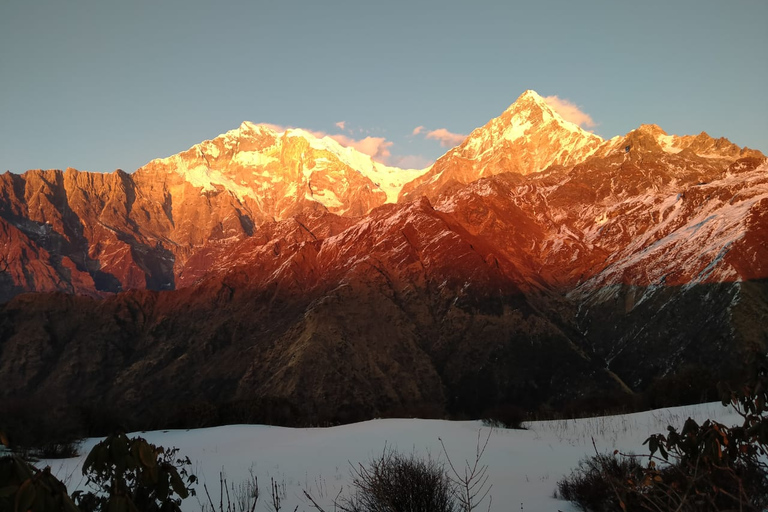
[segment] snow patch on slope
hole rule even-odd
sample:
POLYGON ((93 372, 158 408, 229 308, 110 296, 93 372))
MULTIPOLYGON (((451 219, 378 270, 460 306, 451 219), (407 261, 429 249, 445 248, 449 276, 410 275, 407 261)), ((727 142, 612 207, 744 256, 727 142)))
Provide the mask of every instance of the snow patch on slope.
POLYGON ((277 158, 257 151, 239 151, 233 156, 233 161, 241 165, 248 167, 264 167, 273 162, 278 162, 277 158))
MULTIPOLYGON (((605 224, 610 225, 610 218, 622 215, 643 215, 655 219, 656 224, 638 236, 631 234, 631 240, 610 257, 607 267, 571 294, 578 295, 595 291, 609 283, 622 282, 624 276, 643 273, 648 286, 666 282, 669 276, 686 276, 682 289, 687 290, 698 284, 712 281, 721 282, 738 280, 739 273, 727 260, 728 253, 748 232, 745 225, 754 206, 761 201, 768 200, 768 164, 763 164, 747 175, 726 175, 720 179, 695 187, 696 195, 673 192, 675 182, 671 183, 665 196, 660 201, 658 192, 649 191, 646 195, 616 202, 610 210, 614 212, 605 224), (723 196, 723 191, 732 191, 732 195, 723 196)), ((597 245, 603 244, 602 224, 599 229, 585 230, 586 241, 597 245)))
POLYGON ((236 197, 242 202, 247 197, 256 197, 255 191, 249 186, 238 183, 218 170, 214 170, 203 164, 191 165, 181 159, 174 161, 167 159, 162 159, 161 162, 171 164, 175 170, 175 172, 184 177, 184 179, 194 187, 201 189, 201 194, 217 191, 217 186, 222 187, 236 197))
POLYGON ((318 150, 326 151, 334 155, 342 162, 352 169, 369 179, 379 188, 385 192, 387 198, 386 203, 395 203, 400 192, 405 184, 426 173, 430 169, 403 169, 390 166, 374 161, 372 157, 358 151, 354 148, 342 145, 337 141, 328 136, 320 138, 304 130, 298 129, 289 129, 284 133, 289 137, 301 137, 308 141, 311 147, 318 150))

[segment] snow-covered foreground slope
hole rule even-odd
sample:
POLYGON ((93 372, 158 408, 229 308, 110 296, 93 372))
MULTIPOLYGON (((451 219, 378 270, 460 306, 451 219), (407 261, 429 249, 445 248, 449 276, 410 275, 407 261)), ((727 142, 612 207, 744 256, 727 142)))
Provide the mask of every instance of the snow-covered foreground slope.
MULTIPOLYGON (((266 426, 238 425, 183 431, 153 431, 139 434, 152 443, 167 447, 178 446, 181 454, 189 456, 201 481, 198 497, 189 497, 182 506, 185 511, 200 511, 204 493, 201 485, 205 482, 218 507, 219 472, 223 469, 228 481, 237 485, 247 479, 251 470, 257 477, 262 491, 257 510, 270 510, 265 499, 271 478, 285 487, 284 510, 314 510, 301 493, 306 489, 323 505, 332 510, 331 503, 340 490, 348 490, 350 463, 364 462, 381 454, 386 445, 407 453, 414 452, 444 460, 439 439, 443 440, 454 464, 473 459, 479 434, 483 441, 489 429, 480 422, 407 419, 385 419, 329 428, 298 429, 266 426)), ((680 428, 689 416, 700 423, 709 418, 728 424, 737 424, 740 418, 730 409, 714 403, 618 416, 530 423, 527 430, 493 429, 482 462, 488 465, 493 499, 491 510, 566 511, 577 510, 572 504, 552 498, 557 481, 577 465, 579 459, 594 453, 592 438, 600 451, 619 449, 623 452, 648 453, 642 443, 650 434, 664 432, 669 424, 680 428)), ((84 455, 74 459, 47 462, 60 478, 67 479, 71 490, 84 484, 79 474, 84 455)), ((81 447, 86 454, 99 439, 89 439, 81 447)))

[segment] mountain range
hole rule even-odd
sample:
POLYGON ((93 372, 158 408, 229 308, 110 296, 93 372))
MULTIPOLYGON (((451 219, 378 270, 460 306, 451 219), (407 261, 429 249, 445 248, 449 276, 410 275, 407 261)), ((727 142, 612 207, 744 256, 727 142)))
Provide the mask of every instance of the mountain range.
POLYGON ((536 92, 526 91, 502 114, 476 130, 427 169, 407 170, 386 166, 332 139, 304 131, 249 123, 168 158, 153 160, 132 174, 42 170, 0 175, 0 402, 46 403, 64 412, 117 408, 135 425, 147 426, 149 416, 169 426, 193 417, 211 422, 240 421, 317 424, 402 414, 476 416, 493 407, 512 405, 528 409, 552 407, 607 394, 633 395, 658 380, 691 371, 717 377, 733 370, 753 346, 765 351, 768 340, 768 166, 763 154, 708 135, 671 136, 653 124, 606 141, 561 118, 536 92))

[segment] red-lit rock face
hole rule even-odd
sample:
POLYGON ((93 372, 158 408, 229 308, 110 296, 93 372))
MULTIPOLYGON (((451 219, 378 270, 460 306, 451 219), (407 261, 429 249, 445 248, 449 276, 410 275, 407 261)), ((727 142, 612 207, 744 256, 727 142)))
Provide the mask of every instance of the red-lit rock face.
MULTIPOLYGON (((23 290, 63 290, 82 293, 114 292, 133 288, 170 289, 191 285, 212 271, 225 274, 230 266, 248 264, 253 247, 280 252, 300 241, 322 246, 339 245, 320 273, 327 276, 373 254, 385 259, 400 246, 388 229, 405 211, 391 206, 365 216, 400 191, 401 204, 426 194, 444 220, 425 227, 421 235, 443 241, 441 246, 425 245, 425 251, 441 250, 430 259, 445 258, 451 243, 463 240, 450 227, 460 227, 487 256, 507 266, 513 281, 536 287, 572 288, 587 281, 582 290, 618 283, 645 285, 662 282, 673 285, 761 276, 759 239, 764 171, 759 168, 761 154, 706 135, 673 137, 654 125, 644 125, 624 137, 605 141, 561 119, 535 92, 527 91, 499 117, 475 131, 422 175, 403 185, 409 172, 383 167, 366 156, 297 129, 281 132, 249 123, 177 155, 151 162, 132 175, 117 171, 110 175, 74 171, 37 171, 0 177, 0 212, 7 223, 7 246, 17 247, 22 238, 35 250, 12 249, 7 260, 15 270, 5 275, 6 298, 23 290), (743 256, 727 255, 743 246, 756 253, 743 256), (342 239, 324 240, 351 226, 342 239), (49 267, 50 278, 45 278, 38 268, 49 267), (516 176, 494 179, 489 177, 512 172, 516 176), (380 220, 389 214, 394 218, 388 223, 380 220), (372 248, 369 238, 382 241, 372 248), (309 218, 312 230, 300 222, 309 218)), ((449 257, 443 270, 464 260, 449 257)), ((252 269, 256 281, 269 280, 252 269)))
MULTIPOLYGON (((131 175, 118 171, 112 174, 84 173, 71 169, 64 171, 31 171, 19 176, 7 173, 0 180, 0 214, 46 252, 45 259, 63 257, 71 259, 79 271, 89 273, 95 282, 90 288, 111 292, 135 288, 172 289, 184 271, 187 260, 200 251, 211 254, 225 245, 254 236, 254 230, 283 219, 329 212, 355 218, 395 197, 406 177, 419 175, 422 171, 396 169, 376 163, 371 158, 326 138, 320 139, 298 129, 278 133, 267 127, 245 123, 239 128, 173 156, 153 161, 131 175)), ((7 284, 14 290, 43 290, 18 279, 20 269, 7 284)), ((206 270, 192 268, 185 271, 197 275, 206 270)), ((66 283, 56 289, 73 291, 66 283)), ((17 265, 26 265, 21 257, 17 265)))

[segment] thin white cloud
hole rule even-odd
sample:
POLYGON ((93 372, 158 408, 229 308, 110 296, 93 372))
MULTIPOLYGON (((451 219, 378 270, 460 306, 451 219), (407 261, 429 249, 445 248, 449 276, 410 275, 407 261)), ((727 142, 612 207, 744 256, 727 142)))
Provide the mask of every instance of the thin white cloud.
POLYGON ((453 147, 463 142, 467 135, 453 133, 443 127, 435 130, 430 131, 426 134, 426 138, 436 140, 440 142, 441 146, 446 147, 453 147))
MULTIPOLYGON (((275 132, 279 133, 283 133, 288 130, 295 130, 296 128, 290 126, 286 126, 269 123, 258 123, 259 126, 263 126, 275 132)), ((317 131, 308 129, 300 129, 318 138, 322 138, 328 135, 327 133, 321 131, 317 131)))
POLYGON ((337 135, 329 135, 329 137, 335 140, 340 144, 344 146, 351 147, 362 153, 369 155, 376 161, 382 163, 386 163, 391 154, 390 147, 394 144, 383 137, 373 137, 369 136, 359 140, 354 139, 348 136, 341 134, 337 135))
MULTIPOLYGON (((362 153, 370 156, 377 162, 387 164, 391 155, 392 142, 383 137, 377 137, 367 136, 361 139, 356 139, 347 135, 341 134, 330 134, 322 131, 318 131, 302 128, 301 130, 309 133, 319 139, 329 137, 345 147, 351 147, 362 153)), ((259 123, 259 124, 279 133, 294 129, 293 127, 289 127, 268 123, 259 123)), ((344 120, 335 125, 344 130, 344 120)))
POLYGON ((566 99, 562 99, 555 95, 549 96, 543 98, 548 105, 554 110, 564 119, 586 129, 592 128, 596 126, 596 124, 589 114, 584 112, 575 104, 566 99))
POLYGON ((422 124, 421 126, 417 126, 417 127, 413 129, 412 134, 413 136, 420 134, 425 128, 422 124))
POLYGON ((335 127, 336 126, 342 130, 345 130, 345 121, 340 121, 336 123, 335 122, 335 127))

